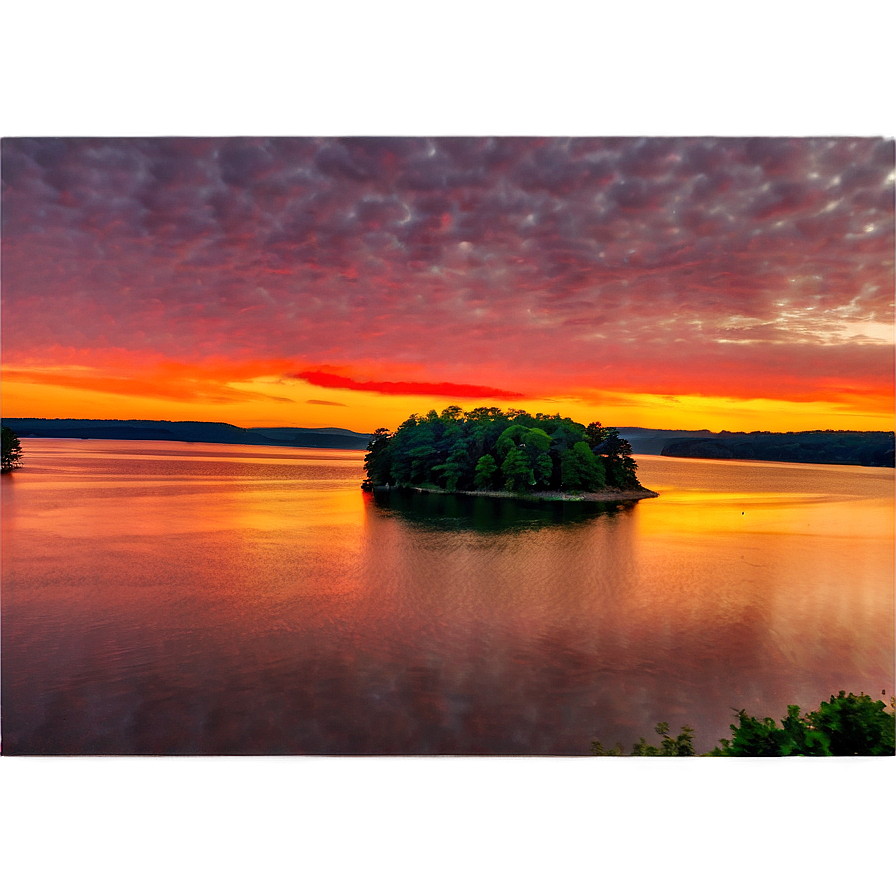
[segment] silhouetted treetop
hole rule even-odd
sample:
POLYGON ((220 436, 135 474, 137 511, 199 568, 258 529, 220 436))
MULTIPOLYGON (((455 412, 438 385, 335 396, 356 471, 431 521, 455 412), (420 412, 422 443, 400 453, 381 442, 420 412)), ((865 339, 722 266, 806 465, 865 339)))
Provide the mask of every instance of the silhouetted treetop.
POLYGON ((18 438, 15 432, 9 427, 3 426, 0 432, 0 438, 2 438, 2 464, 0 464, 4 473, 22 465, 22 449, 18 438))

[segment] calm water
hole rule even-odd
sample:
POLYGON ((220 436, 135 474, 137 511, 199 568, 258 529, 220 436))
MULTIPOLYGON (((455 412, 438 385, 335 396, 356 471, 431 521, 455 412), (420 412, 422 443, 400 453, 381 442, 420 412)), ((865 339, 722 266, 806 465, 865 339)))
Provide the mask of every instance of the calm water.
POLYGON ((27 466, 2 480, 2 734, 5 753, 280 754, 588 754, 592 738, 629 745, 662 721, 695 726, 697 749, 707 750, 728 732, 733 707, 781 718, 789 702, 809 708, 839 689, 890 696, 894 689, 894 471, 862 468, 640 457, 639 478, 662 497, 624 506, 545 506, 431 497, 377 501, 360 490, 363 452, 73 440, 22 440, 27 466))

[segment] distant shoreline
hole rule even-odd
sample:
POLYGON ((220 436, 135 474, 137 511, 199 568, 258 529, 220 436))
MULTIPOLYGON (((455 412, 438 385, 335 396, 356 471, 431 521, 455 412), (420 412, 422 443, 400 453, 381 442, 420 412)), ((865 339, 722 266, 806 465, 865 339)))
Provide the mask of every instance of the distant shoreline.
MULTIPOLYGON (((744 433, 650 429, 621 427, 618 435, 628 441, 635 455, 717 460, 735 460, 893 468, 896 439, 891 431, 812 431, 781 433, 761 432, 744 433)), ((20 438, 48 438, 184 442, 262 446, 367 450, 372 435, 338 427, 242 427, 216 422, 186 421, 110 420, 75 418, 9 418, 2 419, 20 438)))
POLYGON ((645 488, 633 490, 605 490, 598 492, 571 493, 554 491, 546 491, 523 493, 495 490, 457 490, 453 491, 417 486, 397 486, 393 488, 386 486, 374 486, 371 490, 375 493, 390 493, 394 491, 408 491, 441 495, 462 495, 474 497, 485 497, 550 502, 576 502, 611 503, 621 501, 637 501, 642 499, 659 497, 659 493, 645 488))
POLYGON ((366 450, 371 435, 341 428, 263 427, 245 428, 219 422, 120 420, 20 418, 3 418, 3 424, 10 427, 21 438, 52 438, 92 440, 139 441, 162 441, 181 443, 227 444, 231 445, 354 450, 366 450))

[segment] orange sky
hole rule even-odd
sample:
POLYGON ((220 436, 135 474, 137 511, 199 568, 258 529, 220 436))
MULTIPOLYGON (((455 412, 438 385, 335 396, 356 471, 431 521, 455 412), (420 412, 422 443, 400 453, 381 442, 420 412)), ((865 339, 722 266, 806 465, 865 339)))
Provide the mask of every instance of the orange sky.
POLYGON ((212 390, 220 388, 221 396, 203 397, 207 390, 199 387, 184 400, 177 395, 179 385, 196 388, 196 380, 164 382, 171 395, 149 394, 133 381, 110 383, 110 378, 58 375, 60 383, 42 382, 38 372, 5 371, 2 386, 3 414, 8 417, 30 416, 111 419, 201 420, 227 422, 240 426, 336 426, 369 433, 381 425, 393 429, 411 414, 458 404, 466 410, 484 404, 569 416, 581 422, 599 420, 609 425, 744 431, 762 429, 774 431, 825 429, 893 430, 892 396, 868 395, 864 401, 838 399, 797 402, 763 398, 743 399, 694 395, 660 396, 643 393, 602 393, 548 397, 529 394, 513 401, 471 400, 461 395, 393 395, 285 384, 270 378, 212 383, 212 390))

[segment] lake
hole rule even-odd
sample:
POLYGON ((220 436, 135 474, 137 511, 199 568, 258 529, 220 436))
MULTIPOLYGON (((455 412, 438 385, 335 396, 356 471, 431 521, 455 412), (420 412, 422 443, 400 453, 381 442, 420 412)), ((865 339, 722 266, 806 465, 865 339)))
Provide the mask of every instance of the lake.
POLYGON ((728 732, 735 708, 780 719, 790 702, 809 710, 841 689, 889 700, 894 691, 894 474, 892 469, 639 457, 639 478, 661 497, 624 505, 542 504, 428 495, 375 497, 361 491, 363 452, 176 443, 22 439, 26 466, 2 478, 2 749, 7 754, 362 754, 587 755, 593 738, 629 747, 661 721, 694 726, 696 749, 706 751, 728 732))

